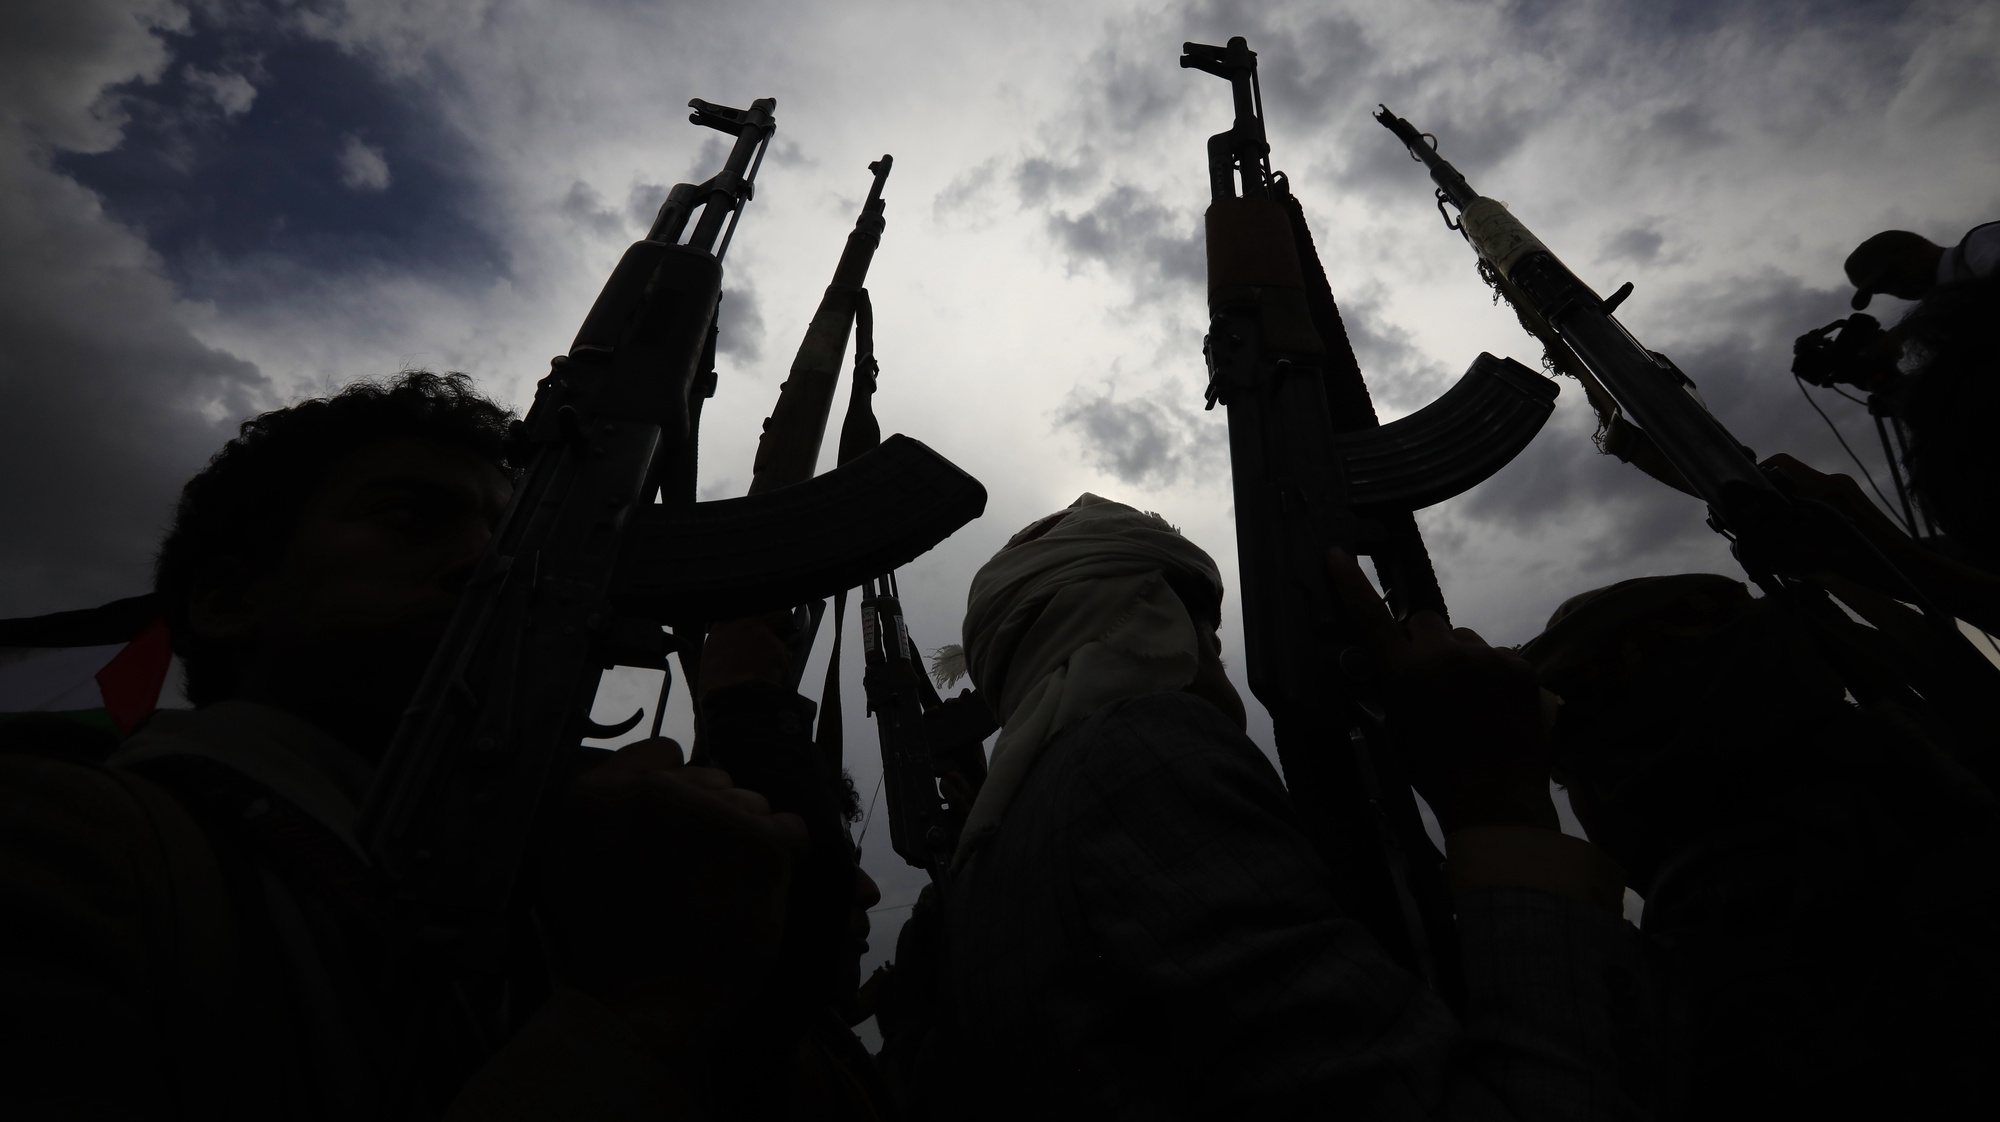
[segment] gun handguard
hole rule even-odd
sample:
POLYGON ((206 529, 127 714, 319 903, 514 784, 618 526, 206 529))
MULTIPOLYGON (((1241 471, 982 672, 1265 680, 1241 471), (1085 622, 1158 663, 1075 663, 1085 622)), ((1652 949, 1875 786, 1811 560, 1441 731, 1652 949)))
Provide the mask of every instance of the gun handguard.
POLYGON ((749 494, 756 495, 811 478, 816 467, 860 293, 885 227, 885 201, 880 194, 894 163, 888 154, 868 166, 875 175, 871 189, 803 339, 771 415, 765 420, 754 463, 749 494))

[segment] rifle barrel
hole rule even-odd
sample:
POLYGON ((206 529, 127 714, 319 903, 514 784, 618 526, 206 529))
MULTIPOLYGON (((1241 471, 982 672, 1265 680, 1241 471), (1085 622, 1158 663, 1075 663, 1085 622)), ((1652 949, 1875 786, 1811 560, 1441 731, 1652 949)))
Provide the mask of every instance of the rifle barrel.
POLYGON ((809 479, 816 469, 861 291, 885 226, 882 189, 894 160, 888 155, 870 164, 874 182, 798 349, 778 399, 764 425, 753 466, 749 494, 760 494, 809 479))
POLYGON ((1374 118, 1394 133, 1405 145, 1414 157, 1425 164, 1444 198, 1462 210, 1478 197, 1460 172, 1437 152, 1435 138, 1420 132, 1408 121, 1395 115, 1384 105, 1379 105, 1374 118))
POLYGON ((1773 520, 1786 502, 1757 466, 1754 456, 1692 395, 1692 383, 1670 361, 1644 347, 1616 320, 1603 300, 1500 203, 1474 193, 1464 178, 1414 126, 1381 106, 1374 116, 1430 169, 1441 199, 1459 207, 1458 227, 1478 254, 1566 344, 1704 501, 1721 527, 1741 535, 1773 520))

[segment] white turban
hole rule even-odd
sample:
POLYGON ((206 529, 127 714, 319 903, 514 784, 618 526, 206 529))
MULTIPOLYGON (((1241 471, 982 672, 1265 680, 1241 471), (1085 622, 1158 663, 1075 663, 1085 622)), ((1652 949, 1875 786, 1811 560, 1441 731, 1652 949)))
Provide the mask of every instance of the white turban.
POLYGON ((1142 694, 1182 689, 1194 680, 1200 665, 1203 635, 1171 584, 1209 590, 1219 606, 1223 586, 1214 561, 1160 517, 1086 493, 1067 509, 1027 527, 979 570, 969 592, 962 639, 969 673, 1002 724, 985 782, 971 810, 954 862, 961 864, 992 833, 1045 745, 1061 731, 1109 703, 1142 694))

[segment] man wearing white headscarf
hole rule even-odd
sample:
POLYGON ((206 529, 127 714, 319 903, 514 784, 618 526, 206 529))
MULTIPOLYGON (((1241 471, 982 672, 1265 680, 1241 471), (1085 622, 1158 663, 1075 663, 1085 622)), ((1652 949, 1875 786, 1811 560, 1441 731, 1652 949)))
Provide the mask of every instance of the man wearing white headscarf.
MULTIPOLYGON (((971 812, 944 898, 944 1057, 955 1063, 953 1111, 965 1118, 1642 1117, 1626 1054, 1645 1019, 1635 987, 1637 940, 1604 898, 1601 854, 1548 828, 1494 831, 1538 855, 1526 877, 1485 878, 1471 852, 1454 881, 1469 997, 1462 1018, 1393 961, 1341 905, 1273 767, 1245 735, 1243 705, 1223 673, 1216 633, 1223 590, 1214 561, 1160 518, 1091 495, 1019 532, 974 578, 963 632, 966 668, 1004 726, 971 812)), ((1523 703, 1533 726, 1534 678, 1522 669, 1523 703)), ((1468 665, 1491 667, 1499 656, 1481 643, 1468 665)), ((1477 688, 1444 701, 1479 708, 1477 688)))
POLYGON ((1160 517, 1085 493, 1075 504, 1022 530, 977 575, 970 591, 963 635, 967 669, 1003 724, 985 780, 962 835, 958 856, 962 862, 994 829, 1045 745, 1067 727, 1111 702, 1144 694, 1195 687, 1243 724, 1242 703, 1220 671, 1215 637, 1222 594, 1220 574, 1212 559, 1160 517))

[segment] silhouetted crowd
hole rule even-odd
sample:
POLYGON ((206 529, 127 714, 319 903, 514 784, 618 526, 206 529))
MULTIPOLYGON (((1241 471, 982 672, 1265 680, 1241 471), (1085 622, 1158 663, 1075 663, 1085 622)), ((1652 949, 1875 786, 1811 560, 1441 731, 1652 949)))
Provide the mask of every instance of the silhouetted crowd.
POLYGON ((859 865, 855 787, 815 740, 813 703, 797 695, 787 613, 709 627, 696 683, 699 752, 658 737, 576 759, 530 841, 514 929, 482 959, 507 1032, 423 977, 422 944, 354 832, 371 777, 511 499, 517 470, 507 415, 459 376, 414 372, 256 417, 185 488, 155 574, 193 709, 160 711, 122 740, 26 717, 0 725, 1 1114, 8 1118, 1473 1118, 1960 1117, 1989 1099, 2000 1064, 2000 805, 1995 793, 1996 667, 1934 621, 2000 629, 2000 474, 1988 438, 2000 399, 2000 227, 1988 224, 1947 250, 1909 233, 1878 234, 1847 260, 1858 309, 1877 293, 1920 301, 1872 354, 1881 403, 1908 437, 1908 483, 1929 531, 1897 525, 1851 481, 1778 455, 1765 465, 1793 497, 1846 528, 1847 546, 1812 554, 1813 590, 1842 608, 1815 612, 1721 574, 1655 575, 1571 595, 1532 642, 1507 650, 1425 613, 1395 619, 1352 557, 1330 549, 1324 576, 1355 640, 1341 666, 1368 695, 1443 837, 1451 987, 1425 982, 1357 918, 1340 855, 1326 853, 1247 726, 1219 641, 1226 592, 1216 562, 1163 518, 1090 494, 1017 532, 972 578, 962 632, 965 669, 1002 726, 981 783, 949 782, 958 849, 902 928, 893 965, 862 984, 858 969, 879 891, 859 865), (872 1015, 884 1044, 871 1055, 852 1029, 872 1015), (1560 829, 1558 788, 1588 838, 1560 829))

